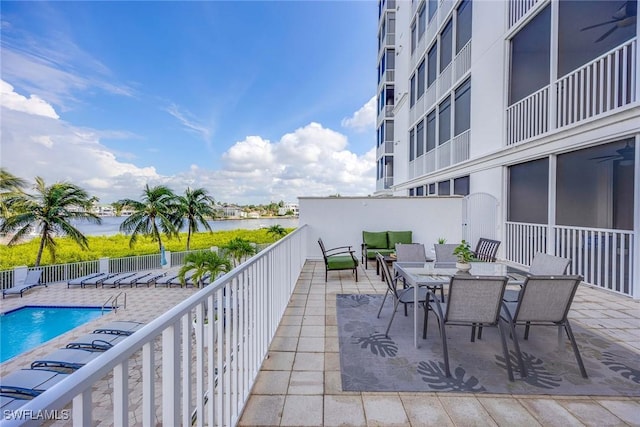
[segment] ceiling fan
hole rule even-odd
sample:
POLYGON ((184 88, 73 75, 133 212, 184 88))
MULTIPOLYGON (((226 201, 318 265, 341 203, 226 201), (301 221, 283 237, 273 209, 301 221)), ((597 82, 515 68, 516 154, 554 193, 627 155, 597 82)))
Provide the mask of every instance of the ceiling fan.
POLYGON ((611 160, 611 161, 632 160, 634 159, 635 150, 628 141, 624 147, 616 150, 616 154, 611 155, 599 156, 589 158, 589 160, 600 160, 596 163, 599 163, 611 160))
POLYGON ((637 0, 628 0, 612 15, 612 19, 607 21, 585 27, 579 31, 583 31, 609 24, 615 24, 594 42, 596 43, 602 41, 615 31, 618 28, 626 27, 635 24, 637 19, 637 0))

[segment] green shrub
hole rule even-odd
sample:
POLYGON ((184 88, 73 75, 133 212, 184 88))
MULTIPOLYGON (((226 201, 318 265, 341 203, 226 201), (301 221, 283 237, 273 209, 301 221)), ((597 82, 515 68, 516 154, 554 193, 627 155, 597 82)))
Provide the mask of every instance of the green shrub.
MULTIPOLYGON (((141 237, 133 248, 128 247, 130 236, 121 234, 110 236, 87 236, 89 244, 89 250, 82 250, 70 239, 65 237, 55 238, 57 256, 55 262, 57 264, 94 260, 105 257, 114 258, 152 254, 158 253, 157 243, 146 237, 141 237)), ((268 229, 264 228, 255 230, 242 229, 195 233, 191 239, 191 250, 206 249, 212 246, 222 247, 232 239, 241 238, 260 245, 273 243, 273 236, 267 233, 268 229)), ((40 241, 38 237, 30 241, 12 246, 0 245, 0 270, 6 270, 20 265, 33 266, 40 241)), ((162 240, 166 250, 174 252, 184 251, 186 244, 186 233, 180 233, 179 239, 162 240)), ((53 264, 48 251, 44 251, 41 265, 48 265, 53 264)), ((291 232, 293 227, 286 231, 291 232)))

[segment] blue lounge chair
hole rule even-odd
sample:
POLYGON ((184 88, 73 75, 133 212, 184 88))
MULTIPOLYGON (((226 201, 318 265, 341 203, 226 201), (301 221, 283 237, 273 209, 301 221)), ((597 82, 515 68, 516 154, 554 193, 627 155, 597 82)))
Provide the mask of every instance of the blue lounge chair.
POLYGON ((12 397, 20 399, 30 399, 40 394, 67 377, 69 375, 59 372, 43 369, 22 369, 13 372, 4 377, 0 378, 0 392, 6 397, 12 397))
POLYGON ((7 396, 3 395, 0 395, 0 409, 5 413, 4 411, 15 411, 26 403, 28 399, 23 399, 22 396, 16 397, 7 396))
POLYGON ((15 295, 19 294, 21 298, 24 291, 28 290, 36 286, 42 285, 47 286, 46 284, 41 283, 42 270, 31 270, 27 272, 27 275, 24 281, 8 289, 3 289, 3 299, 8 295, 15 295))
POLYGON ((141 323, 132 321, 114 321, 92 331, 95 334, 103 334, 126 335, 130 335, 142 327, 145 323, 141 323))
POLYGON ((120 281, 135 275, 137 273, 133 272, 122 272, 105 280, 101 283, 101 286, 104 287, 106 286, 115 288, 119 283, 120 281))
POLYGON ((119 287, 124 286, 128 286, 133 287, 133 286, 137 281, 137 280, 141 279, 150 275, 151 273, 147 271, 148 272, 138 272, 122 279, 117 282, 117 286, 119 287))
POLYGON ((148 287, 153 283, 165 276, 166 276, 167 272, 165 271, 154 271, 149 274, 149 275, 139 279, 135 281, 135 286, 141 285, 145 285, 148 287))
POLYGON ((92 333, 80 337, 76 339, 71 343, 67 344, 66 348, 73 349, 82 349, 92 351, 105 351, 111 348, 118 343, 126 338, 129 335, 104 333, 92 333))
POLYGON ((85 349, 65 348, 61 348, 31 363, 31 369, 43 368, 52 371, 58 370, 61 372, 65 372, 77 370, 100 355, 102 353, 85 349))
POLYGON ((71 286, 79 286, 83 287, 85 281, 99 277, 105 275, 105 273, 103 273, 97 272, 99 273, 94 273, 82 276, 68 281, 68 288, 71 286))
POLYGON ((81 287, 91 286, 95 286, 96 288, 106 280, 113 277, 117 275, 117 273, 107 273, 102 275, 87 279, 82 282, 81 287))
POLYGON ((171 286, 171 282, 176 280, 178 273, 177 271, 172 271, 174 272, 168 273, 163 277, 155 281, 155 287, 162 286, 167 286, 167 287, 171 286))

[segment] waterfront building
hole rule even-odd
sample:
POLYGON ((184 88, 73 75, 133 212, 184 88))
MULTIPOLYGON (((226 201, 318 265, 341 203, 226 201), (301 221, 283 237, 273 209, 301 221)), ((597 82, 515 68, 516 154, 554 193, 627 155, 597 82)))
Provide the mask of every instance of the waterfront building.
POLYGON ((512 0, 508 1, 435 0, 379 0, 377 195, 428 196, 469 195, 467 213, 472 221, 476 205, 491 203, 496 213, 489 234, 502 241, 500 258, 527 265, 536 251, 568 256, 573 260, 572 270, 585 276, 585 281, 628 295, 632 285, 640 281, 639 245, 640 213, 640 129, 637 1, 512 0))

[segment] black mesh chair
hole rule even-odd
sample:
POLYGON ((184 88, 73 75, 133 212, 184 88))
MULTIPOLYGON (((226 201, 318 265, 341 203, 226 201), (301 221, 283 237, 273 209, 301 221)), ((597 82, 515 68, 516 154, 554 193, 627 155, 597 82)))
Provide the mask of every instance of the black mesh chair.
POLYGON ((476 248, 473 254, 476 261, 489 262, 495 262, 498 249, 501 242, 500 241, 483 238, 479 238, 476 248))

